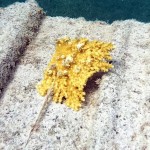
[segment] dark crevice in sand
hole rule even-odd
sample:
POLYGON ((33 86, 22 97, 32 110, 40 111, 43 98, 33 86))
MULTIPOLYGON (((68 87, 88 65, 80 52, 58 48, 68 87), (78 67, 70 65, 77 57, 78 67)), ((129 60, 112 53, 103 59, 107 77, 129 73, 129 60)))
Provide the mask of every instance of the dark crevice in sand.
MULTIPOLYGON (((27 19, 27 20, 22 23, 24 24, 20 24, 19 28, 17 29, 19 30, 17 36, 19 37, 11 37, 11 42, 9 42, 9 46, 6 51, 5 53, 6 53, 0 60, 0 67, 1 65, 0 72, 0 99, 3 97, 8 85, 10 84, 14 77, 16 71, 18 67, 20 60, 20 59, 24 54, 29 44, 34 40, 37 35, 43 20, 45 17, 45 15, 41 8, 40 8, 34 4, 33 7, 30 5, 31 7, 28 13, 28 10, 26 13, 29 14, 27 19), (16 42, 19 41, 18 43, 16 42)), ((15 30, 12 28, 15 28, 15 23, 17 22, 14 22, 13 27, 12 25, 11 30, 15 30)), ((2 14, 7 16, 7 13, 5 14, 6 13, 2 14)), ((14 18, 8 19, 10 20, 15 18, 15 15, 14 18)), ((7 10, 8 9, 4 10, 7 11, 7 10)), ((16 18, 18 17, 17 15, 16 18)), ((8 32, 10 31, 5 31, 8 32)), ((24 13, 26 12, 22 12, 24 13)), ((9 10, 8 11, 9 13, 9 10)), ((6 18, 7 20, 7 17, 6 18)), ((5 18, 4 19, 5 21, 5 18)), ((11 35, 11 32, 10 33, 11 35)))

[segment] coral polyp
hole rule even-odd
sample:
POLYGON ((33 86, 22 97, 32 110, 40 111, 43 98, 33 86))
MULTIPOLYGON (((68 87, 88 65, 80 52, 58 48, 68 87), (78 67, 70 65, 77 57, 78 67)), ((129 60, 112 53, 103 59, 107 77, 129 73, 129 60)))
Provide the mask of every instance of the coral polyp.
POLYGON ((85 95, 84 88, 87 82, 88 78, 92 76, 95 73, 100 71, 102 72, 106 72, 114 66, 107 61, 112 60, 110 53, 114 47, 112 43, 107 43, 100 41, 91 41, 85 38, 76 39, 62 38, 64 39, 59 39, 56 44, 56 50, 52 58, 44 72, 44 76, 42 81, 37 85, 37 89, 40 94, 40 95, 45 96, 47 93, 49 89, 51 89, 53 93, 53 100, 56 102, 61 103, 65 103, 66 105, 74 110, 78 110, 82 106, 82 102, 85 101, 85 95))

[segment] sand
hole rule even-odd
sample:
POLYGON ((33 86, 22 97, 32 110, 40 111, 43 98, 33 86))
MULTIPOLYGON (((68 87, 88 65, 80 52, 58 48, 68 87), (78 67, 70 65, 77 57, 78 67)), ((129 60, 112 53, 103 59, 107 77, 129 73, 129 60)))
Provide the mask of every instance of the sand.
POLYGON ((135 20, 116 21, 111 24, 107 24, 102 21, 87 21, 83 18, 71 19, 71 18, 43 16, 41 10, 34 1, 29 1, 25 3, 17 3, 1 10, 1 17, 4 23, 0 24, 2 27, 0 41, 0 53, 0 70, 1 75, 0 78, 2 89, 0 103, 0 149, 18 150, 22 149, 33 150, 93 150, 124 150, 128 149, 133 150, 150 149, 150 59, 150 23, 146 24, 135 20), (42 78, 43 71, 53 54, 55 49, 55 43, 57 39, 65 36, 73 38, 78 37, 85 37, 91 39, 102 40, 108 42, 112 42, 116 45, 116 49, 112 52, 114 69, 102 76, 98 74, 89 81, 86 90, 86 102, 81 110, 76 112, 62 104, 50 103, 46 113, 37 131, 34 131, 27 145, 26 144, 29 134, 44 102, 44 98, 37 93, 35 86, 42 78), (11 65, 16 64, 12 70, 8 68, 6 72, 3 66, 2 59, 8 64, 11 57, 4 57, 3 52, 7 56, 11 53, 16 59, 11 59, 11 65), (31 31, 29 26, 38 26, 36 31, 31 31), (21 55, 16 55, 17 51, 20 51, 20 44, 22 48, 21 55), (29 13, 33 14, 34 10, 34 19, 29 18, 29 13), (28 36, 31 42, 23 42, 28 36), (17 46, 14 48, 13 42, 17 46), (15 28, 17 23, 19 27, 15 28), (96 86, 95 81, 99 84, 96 86), (38 14, 38 9, 41 12, 38 14))

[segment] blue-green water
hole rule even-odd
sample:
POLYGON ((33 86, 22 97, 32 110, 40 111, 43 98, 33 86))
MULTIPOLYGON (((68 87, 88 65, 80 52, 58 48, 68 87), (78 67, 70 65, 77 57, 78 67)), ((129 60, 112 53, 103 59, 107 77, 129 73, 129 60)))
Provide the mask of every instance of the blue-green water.
MULTIPOLYGON (((67 16, 72 18, 83 17, 87 20, 102 20, 110 23, 116 20, 135 19, 139 21, 146 22, 150 22, 150 0, 37 0, 37 1, 42 8, 47 12, 47 15, 52 16, 67 16)), ((0 7, 4 7, 16 1, 24 2, 26 0, 0 0, 0 7)))

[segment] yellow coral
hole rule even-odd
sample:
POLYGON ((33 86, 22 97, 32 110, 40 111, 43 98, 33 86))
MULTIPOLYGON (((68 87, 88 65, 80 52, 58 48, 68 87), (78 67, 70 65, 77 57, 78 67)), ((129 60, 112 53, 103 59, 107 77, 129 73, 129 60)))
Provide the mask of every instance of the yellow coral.
POLYGON ((110 55, 111 50, 115 47, 110 43, 106 43, 99 41, 90 41, 86 38, 76 39, 63 38, 63 39, 58 40, 56 44, 56 51, 46 69, 44 73, 44 78, 37 87, 38 92, 43 96, 45 96, 50 88, 53 92, 53 100, 56 102, 63 103, 63 102, 69 107, 75 110, 79 110, 81 106, 82 101, 85 101, 84 96, 85 98, 85 93, 83 90, 89 77, 90 77, 95 73, 100 71, 105 72, 107 72, 111 67, 112 69, 113 65, 108 63, 107 60, 111 60, 112 58, 110 55))

